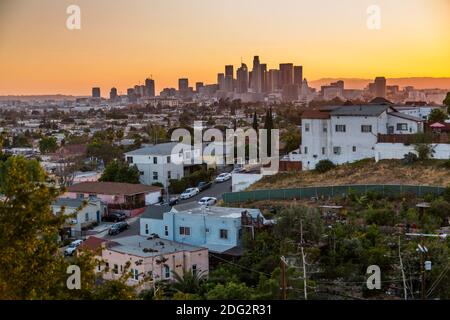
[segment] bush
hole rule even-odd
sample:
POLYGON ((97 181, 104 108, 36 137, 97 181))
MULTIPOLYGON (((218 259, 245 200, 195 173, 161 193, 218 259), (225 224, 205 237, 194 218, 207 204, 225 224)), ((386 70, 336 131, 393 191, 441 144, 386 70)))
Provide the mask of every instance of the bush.
POLYGON ((450 158, 449 160, 445 160, 441 165, 441 167, 448 169, 450 169, 450 158))
POLYGON ((418 161, 418 156, 415 154, 410 152, 410 153, 404 155, 404 158, 402 160, 403 163, 409 165, 414 163, 418 161))
POLYGON ((190 175, 179 180, 170 180, 169 192, 173 194, 178 194, 182 193, 186 189, 192 187, 197 187, 198 183, 204 181, 206 182, 211 180, 214 170, 207 170, 209 171, 204 170, 200 170, 195 172, 190 175))
POLYGON ((332 162, 329 160, 322 160, 317 163, 315 170, 320 173, 324 173, 331 170, 337 166, 332 162))

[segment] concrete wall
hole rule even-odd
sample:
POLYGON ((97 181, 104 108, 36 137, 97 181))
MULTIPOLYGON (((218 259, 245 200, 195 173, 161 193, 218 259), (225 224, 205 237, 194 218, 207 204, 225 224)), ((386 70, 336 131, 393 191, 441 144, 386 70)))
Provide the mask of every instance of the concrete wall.
POLYGON ((264 176, 260 173, 233 173, 232 176, 232 192, 235 192, 242 191, 246 189, 256 182, 262 179, 263 177, 264 176))
MULTIPOLYGON (((417 154, 414 149, 414 145, 409 145, 407 146, 403 144, 399 143, 378 143, 375 147, 375 157, 376 161, 387 159, 403 159, 405 154, 411 152, 417 154)), ((450 159, 450 144, 433 144, 435 152, 432 158, 439 159, 450 159)))

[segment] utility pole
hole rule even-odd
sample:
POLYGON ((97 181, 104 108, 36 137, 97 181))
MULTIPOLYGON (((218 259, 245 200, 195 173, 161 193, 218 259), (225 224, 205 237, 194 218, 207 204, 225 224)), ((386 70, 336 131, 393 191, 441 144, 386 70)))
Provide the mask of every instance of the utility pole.
POLYGON ((307 290, 306 267, 306 263, 305 261, 306 257, 304 253, 303 244, 303 229, 302 220, 300 220, 300 224, 301 230, 300 229, 301 235, 301 250, 303 269, 303 273, 304 291, 304 297, 306 301, 307 299, 307 290))
POLYGON ((285 257, 281 255, 280 260, 281 278, 281 284, 282 298, 283 300, 287 300, 287 286, 286 271, 286 267, 287 263, 285 257))
POLYGON ((405 275, 402 259, 401 252, 401 239, 399 235, 398 248, 399 258, 400 262, 400 266, 402 274, 403 281, 404 295, 404 299, 407 300, 407 289, 405 275))

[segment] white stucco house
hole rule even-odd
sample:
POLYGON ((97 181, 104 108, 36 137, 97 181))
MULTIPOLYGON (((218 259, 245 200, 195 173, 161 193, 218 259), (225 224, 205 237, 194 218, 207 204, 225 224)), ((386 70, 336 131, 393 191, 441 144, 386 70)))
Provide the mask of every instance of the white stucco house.
POLYGON ((340 164, 357 161, 362 159, 375 157, 375 147, 378 141, 378 134, 415 134, 423 131, 423 119, 399 112, 392 105, 382 104, 369 104, 365 105, 334 106, 308 110, 303 113, 301 130, 302 140, 298 157, 302 163, 303 170, 313 170, 320 160, 329 160, 336 164, 340 164))

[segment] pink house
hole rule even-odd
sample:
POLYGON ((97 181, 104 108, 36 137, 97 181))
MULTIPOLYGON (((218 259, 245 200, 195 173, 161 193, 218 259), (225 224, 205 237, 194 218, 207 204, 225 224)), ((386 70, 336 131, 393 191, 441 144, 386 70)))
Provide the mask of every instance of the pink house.
POLYGON ((158 238, 151 238, 140 236, 132 236, 102 243, 102 249, 99 257, 104 263, 98 267, 97 272, 103 272, 104 279, 116 279, 122 276, 127 271, 130 275, 128 282, 129 285, 136 285, 139 287, 150 287, 156 282, 163 280, 173 280, 173 273, 177 273, 181 276, 187 272, 192 272, 207 276, 209 271, 208 249, 188 245, 158 238))

